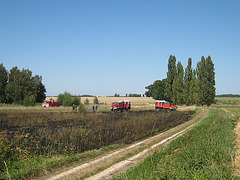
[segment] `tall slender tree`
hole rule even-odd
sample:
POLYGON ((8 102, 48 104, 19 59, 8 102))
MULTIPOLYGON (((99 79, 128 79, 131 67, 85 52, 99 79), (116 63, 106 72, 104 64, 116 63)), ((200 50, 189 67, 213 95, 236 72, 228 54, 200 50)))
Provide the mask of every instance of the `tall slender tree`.
POLYGON ((4 103, 6 100, 5 88, 6 88, 8 81, 8 73, 6 69, 5 68, 1 62, 0 67, 0 103, 4 103))
POLYGON ((166 81, 165 92, 164 96, 167 101, 171 101, 172 103, 173 99, 173 92, 172 88, 174 79, 175 78, 177 74, 176 61, 176 57, 171 55, 170 55, 168 63, 168 69, 166 81))
POLYGON ((198 97, 199 91, 196 74, 196 70, 194 68, 193 72, 193 76, 190 83, 189 92, 188 101, 188 105, 197 104, 199 104, 198 101, 199 98, 198 97))
POLYGON ((198 96, 198 101, 202 106, 205 105, 209 106, 210 105, 214 102, 215 92, 215 78, 214 65, 212 61, 210 55, 206 60, 203 55, 201 59, 201 60, 197 65, 197 74, 198 80, 197 78, 198 84, 198 89, 199 87, 198 96))
POLYGON ((184 88, 183 92, 184 96, 184 100, 187 105, 193 104, 194 103, 192 97, 193 99, 193 91, 191 91, 191 85, 192 87, 191 83, 193 83, 193 73, 192 64, 192 60, 190 57, 188 60, 188 64, 186 70, 185 68, 184 83, 184 88))
POLYGON ((180 104, 184 104, 183 86, 183 79, 184 73, 183 66, 180 61, 179 63, 178 61, 177 68, 177 73, 174 79, 172 87, 173 94, 172 101, 175 103, 180 104))
POLYGON ((205 72, 206 66, 206 61, 204 56, 202 56, 201 59, 202 60, 197 63, 197 70, 196 68, 197 76, 197 80, 199 89, 198 94, 198 100, 199 104, 203 106, 205 103, 204 96, 205 98, 205 89, 207 88, 206 83, 207 79, 206 78, 206 70, 205 72))
POLYGON ((215 70, 214 65, 210 56, 209 55, 206 59, 206 67, 207 89, 204 91, 206 91, 205 95, 206 95, 205 99, 206 103, 207 106, 212 105, 210 104, 214 103, 214 99, 216 94, 215 81, 215 70))

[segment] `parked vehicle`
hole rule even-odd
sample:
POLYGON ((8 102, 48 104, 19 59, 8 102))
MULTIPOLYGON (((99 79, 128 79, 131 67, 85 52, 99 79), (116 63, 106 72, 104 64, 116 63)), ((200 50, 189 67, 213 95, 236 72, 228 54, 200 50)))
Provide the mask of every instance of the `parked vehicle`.
POLYGON ((170 103, 164 100, 158 100, 156 101, 155 102, 155 109, 159 110, 157 111, 161 110, 165 110, 169 111, 172 110, 176 110, 177 109, 177 105, 173 103, 170 103))
POLYGON ((56 102, 53 100, 44 100, 42 104, 42 107, 56 107, 54 106, 59 107, 61 105, 60 102, 56 102))
POLYGON ((113 110, 111 111, 118 110, 122 112, 123 110, 127 110, 127 111, 131 109, 131 102, 128 100, 120 100, 122 101, 114 102, 113 102, 111 106, 110 105, 110 109, 113 110))

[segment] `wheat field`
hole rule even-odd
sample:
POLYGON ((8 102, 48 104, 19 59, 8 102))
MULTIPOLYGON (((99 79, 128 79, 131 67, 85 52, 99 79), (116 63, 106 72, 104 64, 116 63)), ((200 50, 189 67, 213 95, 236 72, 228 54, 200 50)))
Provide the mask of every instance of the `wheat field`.
MULTIPOLYGON (((151 105, 154 104, 155 100, 151 97, 106 97, 100 96, 102 97, 98 97, 99 103, 102 104, 110 105, 113 101, 114 102, 122 100, 130 100, 132 104, 137 105, 149 105, 147 104, 151 105)), ((90 104, 93 104, 93 101, 94 97, 81 97, 81 103, 84 103, 85 100, 88 99, 90 104)), ((57 101, 57 97, 46 97, 46 100, 48 100, 52 99, 56 101, 57 101)))

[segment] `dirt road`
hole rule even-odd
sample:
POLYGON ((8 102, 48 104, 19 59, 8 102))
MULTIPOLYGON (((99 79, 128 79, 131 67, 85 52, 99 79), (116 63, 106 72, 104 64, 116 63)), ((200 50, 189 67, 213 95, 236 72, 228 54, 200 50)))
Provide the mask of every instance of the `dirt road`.
POLYGON ((162 147, 183 134, 188 131, 202 120, 207 117, 208 113, 208 109, 203 109, 195 115, 191 120, 184 123, 163 133, 157 135, 147 139, 131 145, 123 149, 117 150, 109 153, 109 154, 97 159, 93 160, 89 162, 73 168, 54 176, 48 178, 49 180, 64 179, 74 179, 87 178, 88 180, 103 179, 110 179, 115 176, 119 175, 122 172, 126 171, 130 167, 134 166, 148 156, 152 154, 162 148, 162 147))

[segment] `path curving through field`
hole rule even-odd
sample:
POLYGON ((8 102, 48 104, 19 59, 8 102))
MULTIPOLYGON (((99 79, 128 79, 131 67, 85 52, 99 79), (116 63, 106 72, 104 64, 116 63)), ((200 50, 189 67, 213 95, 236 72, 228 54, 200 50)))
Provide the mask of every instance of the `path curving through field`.
POLYGON ((133 144, 127 147, 110 153, 102 157, 76 167, 49 178, 47 180, 68 179, 75 179, 86 178, 89 180, 105 179, 109 179, 125 171, 130 167, 134 166, 148 156, 159 150, 163 146, 190 130, 190 129, 208 116, 208 109, 201 108, 203 109, 195 115, 192 119, 178 126, 157 135, 144 140, 133 144))

